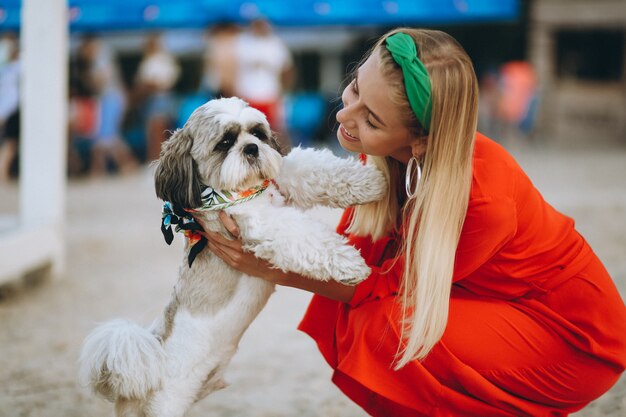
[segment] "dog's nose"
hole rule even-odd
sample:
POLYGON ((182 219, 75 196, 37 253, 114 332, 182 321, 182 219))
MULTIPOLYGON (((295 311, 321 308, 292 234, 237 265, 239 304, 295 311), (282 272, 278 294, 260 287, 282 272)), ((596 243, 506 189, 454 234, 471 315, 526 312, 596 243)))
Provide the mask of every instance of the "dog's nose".
POLYGON ((258 157, 258 146, 255 144, 249 144, 245 146, 243 150, 244 154, 249 156, 258 157))

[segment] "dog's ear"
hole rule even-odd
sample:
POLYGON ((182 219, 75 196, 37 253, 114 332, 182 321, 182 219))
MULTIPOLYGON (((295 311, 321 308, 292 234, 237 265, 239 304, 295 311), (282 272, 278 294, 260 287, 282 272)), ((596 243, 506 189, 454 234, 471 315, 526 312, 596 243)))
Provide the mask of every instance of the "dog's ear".
POLYGON ((155 188, 157 196, 161 199, 178 205, 184 208, 194 208, 201 205, 201 194, 202 190, 195 160, 191 157, 191 150, 193 143, 193 139, 188 133, 179 128, 167 141, 163 143, 159 159, 156 167, 155 176, 155 188))
POLYGON ((272 133, 270 137, 269 136, 268 144, 274 149, 278 152, 279 152, 281 156, 286 156, 288 153, 289 149, 283 144, 282 143, 277 133, 272 131, 272 133))

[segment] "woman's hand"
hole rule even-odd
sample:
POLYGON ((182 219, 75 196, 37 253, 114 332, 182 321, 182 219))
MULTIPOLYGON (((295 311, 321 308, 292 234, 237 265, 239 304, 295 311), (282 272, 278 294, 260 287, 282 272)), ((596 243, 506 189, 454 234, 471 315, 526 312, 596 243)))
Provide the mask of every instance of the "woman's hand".
MULTIPOLYGON (((239 229, 236 222, 224 212, 220 210, 219 217, 224 226, 235 239, 228 239, 216 232, 200 232, 208 241, 208 248, 231 267, 245 274, 258 277, 272 283, 306 290, 338 301, 347 302, 351 300, 355 290, 355 286, 348 286, 333 280, 325 281, 314 280, 292 272, 284 272, 276 268, 268 262, 255 256, 253 253, 245 251, 239 235, 239 229)), ((205 230, 207 228, 201 223, 205 230)))
POLYGON ((229 266, 245 274, 258 277, 274 283, 280 283, 281 271, 275 268, 268 262, 255 256, 253 253, 244 251, 241 239, 239 237, 239 229, 235 220, 224 212, 220 210, 219 215, 220 220, 234 239, 228 239, 218 233, 209 231, 205 232, 200 232, 208 241, 208 249, 225 262, 229 266))

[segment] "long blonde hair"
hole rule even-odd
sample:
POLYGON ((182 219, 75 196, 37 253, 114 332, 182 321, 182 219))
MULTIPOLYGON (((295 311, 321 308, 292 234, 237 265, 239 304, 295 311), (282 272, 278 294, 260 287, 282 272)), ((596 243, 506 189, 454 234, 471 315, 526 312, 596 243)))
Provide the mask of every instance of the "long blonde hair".
POLYGON ((400 28, 383 35, 369 54, 379 53, 381 73, 390 86, 390 98, 398 105, 408 126, 415 136, 425 138, 426 150, 421 161, 423 173, 418 185, 418 192, 402 206, 405 166, 391 157, 367 157, 368 162, 377 166, 387 176, 391 191, 383 201, 356 207, 348 231, 360 235, 371 235, 374 240, 404 226, 404 242, 401 249, 405 259, 404 275, 401 282, 400 297, 402 309, 401 338, 395 365, 397 370, 411 361, 424 359, 443 334, 447 321, 456 251, 467 210, 472 176, 472 154, 477 121, 478 90, 476 77, 471 61, 463 49, 451 36, 441 31, 400 28), (385 39, 400 30, 414 39, 420 59, 426 67, 431 81, 432 97, 432 116, 430 129, 426 134, 410 108, 403 83, 402 72, 385 47, 385 39))

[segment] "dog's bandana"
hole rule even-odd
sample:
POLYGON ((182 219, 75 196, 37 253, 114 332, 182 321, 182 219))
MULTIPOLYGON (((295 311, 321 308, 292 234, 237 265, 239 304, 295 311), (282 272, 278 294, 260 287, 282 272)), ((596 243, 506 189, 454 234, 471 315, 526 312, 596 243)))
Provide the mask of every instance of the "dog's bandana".
POLYGON ((165 202, 163 206, 161 228, 164 238, 168 245, 173 241, 173 234, 171 225, 176 225, 175 232, 182 232, 188 240, 189 244, 188 265, 191 266, 195 258, 207 245, 207 239, 198 232, 203 231, 199 223, 196 222, 192 214, 197 212, 222 210, 232 206, 238 204, 248 201, 262 193, 270 185, 270 180, 265 180, 262 184, 240 192, 232 192, 224 190, 218 190, 208 187, 202 192, 202 206, 193 209, 183 208, 176 204, 169 202, 165 202))
POLYGON ((269 180, 265 180, 262 184, 240 192, 234 192, 223 190, 218 190, 208 187, 202 192, 202 200, 203 204, 200 208, 188 211, 201 211, 206 210, 210 211, 217 210, 222 210, 231 206, 245 202, 257 196, 265 190, 269 186, 270 182, 269 180))

